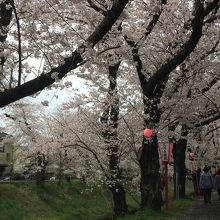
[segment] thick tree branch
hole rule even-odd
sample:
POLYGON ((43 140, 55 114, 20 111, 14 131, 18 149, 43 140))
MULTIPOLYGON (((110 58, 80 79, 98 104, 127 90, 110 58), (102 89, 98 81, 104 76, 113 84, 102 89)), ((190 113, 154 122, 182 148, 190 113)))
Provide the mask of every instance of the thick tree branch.
POLYGON ((113 25, 117 20, 121 14, 128 2, 128 0, 115 0, 113 5, 111 9, 107 11, 107 15, 96 29, 90 36, 87 40, 88 44, 93 47, 94 46, 98 43, 111 28, 113 25))
POLYGON ((140 58, 139 52, 139 48, 141 44, 153 30, 157 23, 162 13, 163 9, 163 4, 164 6, 167 2, 167 0, 161 0, 161 4, 157 6, 159 7, 157 9, 154 13, 150 21, 147 26, 145 31, 138 41, 134 42, 136 41, 129 40, 127 36, 124 36, 124 38, 128 45, 132 48, 132 52, 133 60, 135 64, 136 69, 138 74, 139 79, 141 88, 142 88, 143 93, 144 93, 147 83, 146 77, 143 72, 144 71, 143 68, 142 60, 140 58))
POLYGON ((220 119, 220 110, 218 111, 215 112, 217 113, 214 113, 208 117, 205 117, 204 115, 204 119, 199 121, 196 123, 194 125, 191 129, 200 127, 211 124, 212 123, 220 119))
MULTIPOLYGON (((10 8, 6 6, 11 3, 11 0, 6 0, 5 2, 1 3, 0 4, 0 40, 1 46, 4 43, 7 37, 7 28, 9 25, 11 21, 12 17, 12 7, 10 8)), ((4 51, 4 47, 2 46, 0 48, 0 55, 1 53, 0 60, 0 77, 3 73, 3 68, 5 61, 4 51)))
POLYGON ((197 45, 202 35, 202 30, 204 18, 205 14, 206 15, 218 5, 219 1, 213 1, 212 4, 210 3, 208 8, 204 9, 203 4, 199 1, 201 0, 196 0, 196 6, 195 15, 194 19, 192 23, 192 31, 191 35, 189 39, 183 46, 179 52, 172 58, 159 68, 155 74, 150 78, 145 92, 144 93, 148 96, 146 97, 152 98, 154 95, 154 91, 157 85, 162 83, 165 79, 166 80, 168 75, 187 58, 195 48, 197 45))
MULTIPOLYGON (((200 62, 203 61, 210 55, 216 52, 216 49, 219 44, 219 40, 217 40, 213 46, 213 47, 206 51, 204 51, 204 53, 199 56, 195 56, 195 60, 193 60, 190 64, 190 66, 186 65, 185 62, 181 65, 182 73, 178 77, 175 83, 174 88, 173 88, 171 93, 175 93, 178 92, 179 89, 181 85, 182 85, 188 81, 188 78, 187 78, 185 73, 189 71, 194 66, 198 63, 202 63, 200 62), (182 79, 186 78, 185 79, 185 80, 182 79)), ((205 87, 202 89, 202 93, 206 92, 219 81, 218 80, 217 78, 213 78, 209 84, 205 87)))
POLYGON ((17 13, 16 8, 14 4, 14 0, 10 1, 12 2, 12 5, 15 16, 17 27, 18 34, 17 32, 18 40, 18 52, 19 60, 18 75, 18 86, 22 85, 21 84, 22 67, 22 57, 21 42, 21 38, 20 25, 19 18, 17 13))
POLYGON ((146 38, 149 34, 150 34, 157 23, 162 13, 163 9, 163 5, 166 5, 167 4, 167 0, 161 0, 160 4, 161 4, 157 9, 154 14, 151 20, 146 28, 145 32, 140 39, 136 42, 135 46, 141 47, 140 46, 142 41, 143 42, 146 38))
POLYGON ((100 7, 91 0, 87 0, 88 3, 90 7, 94 9, 96 11, 100 13, 104 16, 107 16, 107 11, 106 11, 100 7))
MULTIPOLYGON (((63 78, 67 73, 76 68, 84 62, 81 56, 79 47, 78 50, 74 51, 71 56, 65 59, 65 63, 55 68, 51 69, 51 71, 23 84, 14 88, 5 91, 0 93, 0 107, 3 107, 11 103, 27 96, 35 94, 37 92, 42 90, 55 82, 53 75, 55 72, 59 79, 63 78)), ((102 20, 100 24, 87 40, 87 44, 91 47, 95 46, 105 35, 109 31, 121 14, 128 2, 128 0, 115 0, 112 8, 108 11, 108 15, 102 20)), ((85 49, 87 45, 83 45, 82 48, 85 49)))
POLYGON ((206 135, 210 134, 210 133, 215 131, 219 129, 220 129, 220 126, 216 126, 218 127, 215 127, 212 129, 208 131, 206 135))

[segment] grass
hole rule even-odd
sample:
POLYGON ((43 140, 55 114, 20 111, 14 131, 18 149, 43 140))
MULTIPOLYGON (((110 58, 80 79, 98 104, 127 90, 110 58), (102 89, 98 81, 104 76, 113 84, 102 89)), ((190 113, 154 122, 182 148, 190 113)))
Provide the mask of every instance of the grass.
POLYGON ((111 208, 108 200, 109 196, 108 192, 96 188, 93 192, 89 192, 86 186, 79 181, 74 181, 74 183, 66 183, 60 186, 56 183, 52 182, 48 183, 42 188, 37 187, 35 183, 13 183, 7 184, 3 182, 0 186, 0 220, 55 220, 94 219, 103 218, 106 214, 111 213, 111 208))
POLYGON ((180 214, 187 206, 191 205, 194 200, 192 199, 181 199, 183 200, 178 200, 170 202, 168 211, 163 209, 161 212, 157 212, 149 209, 145 209, 141 211, 136 212, 135 215, 127 215, 124 217, 118 218, 118 220, 159 220, 175 220, 179 219, 180 214))
MULTIPOLYGON (((167 220, 178 220, 183 210, 190 206, 195 200, 195 198, 188 196, 187 197, 186 199, 176 200, 173 199, 173 183, 171 179, 169 182, 169 194, 168 192, 169 198, 169 209, 165 211, 165 207, 163 207, 161 212, 157 212, 152 210, 148 208, 141 211, 137 211, 134 216, 134 214, 125 216, 117 219, 118 220, 167 220)), ((187 180, 186 183, 186 195, 194 195, 193 194, 193 187, 192 182, 187 180)), ((138 199, 137 196, 135 200, 138 199)), ((164 196, 164 191, 163 194, 164 196)))
MULTIPOLYGON (((86 220, 105 219, 112 214, 111 194, 104 189, 96 188, 91 191, 86 185, 79 181, 77 180, 68 183, 66 182, 59 186, 56 182, 46 182, 45 187, 39 187, 33 182, 0 183, 0 220, 82 220, 86 220)), ((163 210, 159 213, 148 209, 136 212, 135 215, 128 215, 122 218, 117 218, 120 220, 139 220, 143 219, 156 220, 175 220, 183 208, 191 204, 193 200, 178 200, 174 202, 169 201, 169 211, 163 210)), ((139 196, 130 190, 127 190, 127 202, 129 205, 129 210, 133 210, 139 208, 139 196)))

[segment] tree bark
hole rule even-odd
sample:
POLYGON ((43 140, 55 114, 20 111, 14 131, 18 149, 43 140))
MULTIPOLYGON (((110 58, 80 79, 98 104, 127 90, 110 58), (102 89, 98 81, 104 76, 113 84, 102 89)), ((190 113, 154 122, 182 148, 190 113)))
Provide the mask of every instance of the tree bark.
POLYGON ((2 165, 0 165, 0 176, 1 178, 5 170, 6 166, 2 165))
POLYGON ((155 135, 152 140, 148 141, 144 139, 142 144, 141 155, 139 159, 140 166, 141 170, 141 181, 140 185, 141 197, 141 207, 143 208, 149 205, 152 209, 156 210, 160 210, 162 205, 162 196, 161 177, 159 171, 160 166, 159 162, 158 145, 157 137, 155 135))
POLYGON ((36 158, 36 162, 37 166, 39 169, 36 173, 36 181, 37 185, 41 186, 42 187, 43 187, 46 179, 46 171, 48 163, 48 162, 44 154, 39 152, 37 152, 36 158))
MULTIPOLYGON (((5 39, 6 41, 8 30, 7 32, 8 27, 10 24, 12 17, 12 8, 9 7, 8 9, 7 5, 10 4, 11 4, 11 0, 7 0, 1 3, 0 4, 0 40, 1 44, 5 43, 5 39)), ((0 49, 0 75, 3 74, 3 70, 4 64, 6 59, 4 55, 4 47, 1 46, 0 49)))
POLYGON ((96 28, 92 34, 88 38, 86 44, 80 47, 72 53, 72 55, 64 59, 65 63, 57 67, 52 69, 48 73, 42 74, 38 77, 23 84, 14 88, 9 89, 2 92, 0 92, 0 107, 3 107, 20 99, 34 94, 40 91, 54 83, 55 79, 51 77, 54 72, 58 73, 58 78, 60 79, 67 75, 70 71, 85 63, 81 56, 87 46, 92 47, 96 45, 108 32, 112 27, 119 17, 128 3, 128 0, 115 0, 112 6, 112 8, 107 11, 107 14, 96 28))
POLYGON ((117 73, 120 63, 120 61, 114 65, 109 66, 109 81, 108 98, 107 103, 104 110, 101 118, 101 122, 105 125, 105 129, 103 132, 103 136, 105 140, 107 147, 107 151, 109 159, 109 169, 110 173, 109 178, 110 183, 109 188, 112 193, 112 195, 114 206, 114 213, 116 216, 123 215, 128 211, 126 200, 126 195, 123 184, 123 179, 121 171, 119 165, 119 154, 118 135, 117 130, 118 126, 119 110, 119 99, 117 91, 117 73))
POLYGON ((124 186, 121 184, 117 183, 116 185, 115 183, 115 186, 111 188, 112 195, 114 204, 114 214, 117 216, 123 215, 127 213, 128 212, 128 208, 126 202, 126 193, 124 189, 124 186))
MULTIPOLYGON (((187 139, 185 138, 181 138, 176 142, 178 143, 174 143, 173 149, 174 167, 174 189, 175 197, 182 198, 183 198, 186 196, 185 191, 186 173, 185 157, 187 144, 187 139)), ((186 131, 183 135, 186 137, 187 137, 187 133, 186 131)))

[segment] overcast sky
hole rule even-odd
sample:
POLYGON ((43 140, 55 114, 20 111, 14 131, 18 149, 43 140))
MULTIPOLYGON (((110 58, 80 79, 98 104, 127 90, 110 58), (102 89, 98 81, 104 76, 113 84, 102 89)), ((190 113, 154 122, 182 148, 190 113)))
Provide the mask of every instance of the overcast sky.
MULTIPOLYGON (((26 97, 18 101, 23 101, 27 102, 40 104, 43 102, 47 101, 49 105, 44 110, 48 112, 46 113, 52 113, 56 111, 62 104, 62 103, 66 102, 72 98, 73 98, 76 93, 85 92, 88 90, 87 86, 85 85, 84 80, 75 76, 70 76, 58 83, 63 83, 68 80, 72 82, 72 86, 71 88, 67 88, 61 89, 60 88, 51 90, 45 89, 36 97, 35 98, 31 97, 26 97)), ((0 114, 3 115, 6 111, 4 108, 0 109, 0 114)), ((4 127, 4 123, 1 119, 0 122, 0 127, 4 127)))

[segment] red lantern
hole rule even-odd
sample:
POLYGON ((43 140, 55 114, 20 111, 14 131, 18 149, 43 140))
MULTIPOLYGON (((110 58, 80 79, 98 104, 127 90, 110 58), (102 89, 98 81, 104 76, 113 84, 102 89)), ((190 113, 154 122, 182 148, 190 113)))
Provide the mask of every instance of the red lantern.
POLYGON ((149 128, 146 128, 144 131, 144 137, 147 138, 151 138, 153 134, 153 130, 149 128))

